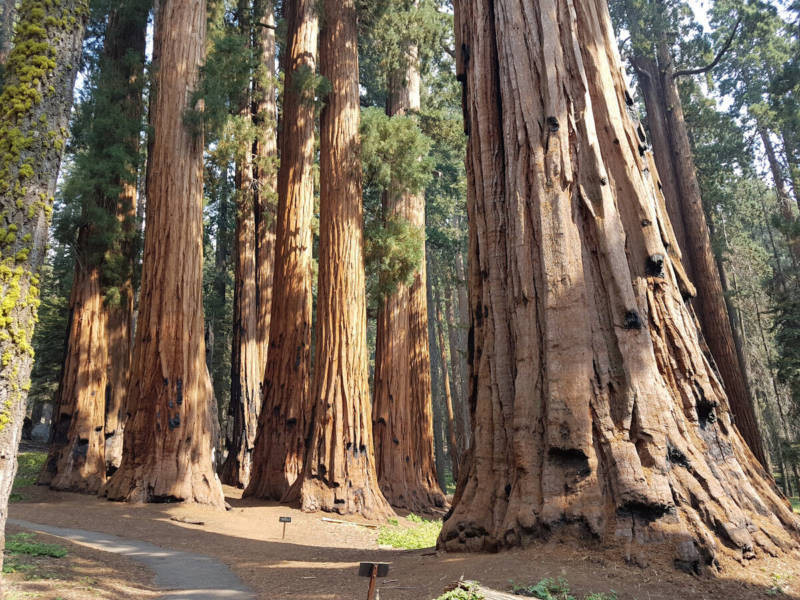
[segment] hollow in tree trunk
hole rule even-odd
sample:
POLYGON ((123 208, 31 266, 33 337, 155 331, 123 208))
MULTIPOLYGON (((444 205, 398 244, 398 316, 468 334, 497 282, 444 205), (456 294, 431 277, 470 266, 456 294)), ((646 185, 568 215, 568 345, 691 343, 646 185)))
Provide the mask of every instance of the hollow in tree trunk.
POLYGON ((681 296, 665 243, 674 243, 659 203, 635 126, 625 108, 625 84, 605 0, 543 0, 533 4, 512 0, 465 0, 456 4, 458 72, 466 88, 464 109, 468 131, 468 203, 470 222, 471 367, 474 438, 439 545, 444 549, 495 550, 555 534, 576 536, 580 543, 618 544, 632 561, 647 562, 647 556, 671 552, 677 566, 697 572, 724 553, 740 558, 797 547, 798 524, 789 506, 733 426, 724 388, 703 353, 693 316, 681 296))
POLYGON ((167 0, 159 4, 154 45, 154 63, 171 67, 156 69, 156 93, 151 105, 151 125, 154 133, 147 173, 148 200, 140 304, 128 394, 129 418, 125 429, 122 463, 106 484, 105 493, 110 500, 147 501, 191 501, 224 507, 222 488, 213 468, 213 445, 212 388, 205 362, 202 295, 203 181, 203 135, 186 127, 184 119, 192 92, 196 87, 205 47, 206 15, 205 0, 167 0))
POLYGON ((281 142, 281 162, 278 179, 278 207, 277 211, 274 280, 268 355, 263 388, 263 401, 253 457, 251 478, 244 495, 281 500, 302 472, 311 415, 309 391, 312 311, 312 240, 311 223, 314 207, 313 180, 315 107, 313 100, 318 29, 316 0, 292 0, 283 4, 288 29, 281 142))

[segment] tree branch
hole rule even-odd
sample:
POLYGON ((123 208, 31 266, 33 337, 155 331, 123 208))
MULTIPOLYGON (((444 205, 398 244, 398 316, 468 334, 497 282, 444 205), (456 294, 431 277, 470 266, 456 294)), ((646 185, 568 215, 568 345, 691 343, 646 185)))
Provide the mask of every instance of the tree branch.
POLYGON ((743 17, 739 16, 723 46, 712 61, 708 64, 702 67, 677 71, 674 73, 673 77, 676 78, 683 76, 702 74, 707 72, 715 68, 730 47, 743 17))

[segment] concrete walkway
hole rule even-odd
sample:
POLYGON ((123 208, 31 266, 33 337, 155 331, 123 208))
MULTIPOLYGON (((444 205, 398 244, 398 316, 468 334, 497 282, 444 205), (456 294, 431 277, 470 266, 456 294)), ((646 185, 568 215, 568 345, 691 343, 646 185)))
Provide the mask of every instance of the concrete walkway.
POLYGON ((7 523, 26 529, 40 532, 63 538, 95 549, 127 556, 141 563, 155 573, 155 585, 169 592, 160 597, 163 600, 256 600, 256 595, 244 585, 241 581, 226 565, 208 556, 165 549, 146 542, 121 538, 113 535, 76 529, 62 528, 9 518, 7 523))

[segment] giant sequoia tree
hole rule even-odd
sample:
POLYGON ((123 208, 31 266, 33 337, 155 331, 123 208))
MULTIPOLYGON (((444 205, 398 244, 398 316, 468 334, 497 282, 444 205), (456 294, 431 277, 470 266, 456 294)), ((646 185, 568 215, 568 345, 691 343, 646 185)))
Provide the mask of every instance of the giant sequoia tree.
POLYGON ((319 272, 315 345, 315 364, 312 393, 314 409, 304 470, 292 493, 299 494, 302 509, 346 513, 359 513, 370 518, 382 518, 393 513, 378 487, 373 446, 366 338, 366 295, 363 251, 362 180, 359 150, 359 104, 357 25, 355 0, 325 0, 324 6, 325 19, 321 34, 320 53, 321 72, 331 84, 320 119, 320 219, 319 272))
POLYGON ((128 408, 130 415, 125 431, 123 457, 119 470, 109 479, 104 491, 110 499, 145 501, 194 501, 222 507, 225 499, 212 462, 212 389, 206 364, 203 333, 202 276, 203 135, 188 128, 184 123, 205 51, 206 15, 205 0, 169 0, 159 4, 154 45, 154 61, 158 65, 155 96, 151 104, 151 124, 154 134, 150 150, 147 176, 148 204, 140 304, 129 387, 128 408))
MULTIPOLYGON (((378 476, 382 492, 393 506, 419 512, 445 505, 445 498, 437 482, 434 458, 433 419, 428 331, 427 324, 426 271, 423 248, 422 261, 409 286, 403 283, 383 299, 377 319, 373 417, 378 476)), ((411 115, 420 111, 420 76, 417 44, 405 39, 400 61, 387 75, 388 85, 386 112, 389 116, 411 115)), ((408 191, 403 181, 393 181, 384 195, 383 208, 385 220, 404 222, 424 232, 425 223, 425 194, 408 191)))
POLYGON ((17 467, 16 455, 22 429, 33 358, 32 338, 39 302, 39 273, 44 257, 54 193, 66 134, 74 84, 88 8, 85 0, 66 0, 57 4, 26 0, 19 5, 19 20, 13 48, 7 60, 5 78, 0 97, 0 299, 0 454, 0 548, 4 547, 4 535, 8 501, 17 467))
POLYGON ((251 478, 244 494, 281 500, 302 471, 311 412, 309 393, 312 310, 312 247, 311 222, 314 206, 313 179, 316 76, 315 72, 318 30, 317 6, 313 0, 291 0, 284 5, 288 34, 287 50, 284 57, 285 75, 281 140, 281 163, 278 178, 278 202, 276 228, 274 281, 267 361, 263 385, 263 401, 254 451, 251 478))
POLYGON ((627 547, 634 561, 638 554, 666 548, 685 569, 700 570, 723 551, 740 558, 796 546, 796 519, 733 425, 725 390, 702 351, 691 309, 683 301, 667 245, 676 241, 652 178, 643 141, 626 108, 627 95, 605 0, 542 0, 538 2, 462 0, 455 5, 459 76, 465 87, 465 120, 469 132, 468 161, 470 233, 471 375, 474 439, 439 545, 448 549, 494 549, 517 545, 559 529, 627 547))
POLYGON ((82 110, 86 130, 81 134, 88 145, 78 155, 65 192, 70 201, 81 203, 75 251, 75 271, 70 300, 70 313, 67 349, 58 392, 50 452, 39 482, 60 489, 96 493, 105 481, 107 467, 116 468, 121 458, 122 431, 131 345, 131 321, 133 314, 133 286, 132 281, 136 191, 146 27, 149 8, 146 2, 137 1, 115 7, 109 17, 104 44, 90 98, 82 110))

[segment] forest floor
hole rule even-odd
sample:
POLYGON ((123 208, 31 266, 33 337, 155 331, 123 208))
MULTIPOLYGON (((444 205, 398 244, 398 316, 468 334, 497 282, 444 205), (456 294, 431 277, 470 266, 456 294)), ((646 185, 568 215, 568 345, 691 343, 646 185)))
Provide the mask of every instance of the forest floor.
MULTIPOLYGON (((346 524, 322 520, 337 515, 309 514, 275 503, 241 499, 241 490, 224 488, 232 510, 223 512, 196 505, 169 504, 137 505, 113 503, 94 497, 53 491, 39 486, 23 485, 15 489, 15 501, 10 507, 10 518, 59 527, 79 528, 147 542, 176 551, 205 554, 225 564, 264 600, 361 600, 366 597, 367 579, 357 577, 359 561, 391 562, 389 575, 378 582, 381 600, 432 600, 461 578, 480 581, 482 585, 509 592, 512 583, 528 587, 545 578, 565 578, 576 600, 583 600, 587 595, 615 591, 619 600, 747 600, 759 598, 800 598, 800 556, 753 560, 744 565, 723 561, 721 571, 714 576, 694 577, 675 570, 669 562, 659 563, 657 556, 647 568, 625 564, 614 552, 580 549, 568 544, 550 543, 498 554, 441 554, 430 548, 411 550, 390 549, 378 542, 418 531, 423 542, 431 525, 399 517, 397 524, 381 531, 379 526, 349 517, 346 524), (292 517, 283 540, 280 516, 292 517)), ((6 575, 17 595, 10 598, 52 600, 158 597, 151 572, 129 559, 93 550, 58 539, 68 550, 68 556, 45 565, 44 570, 58 579, 30 579, 23 571, 6 575)))

